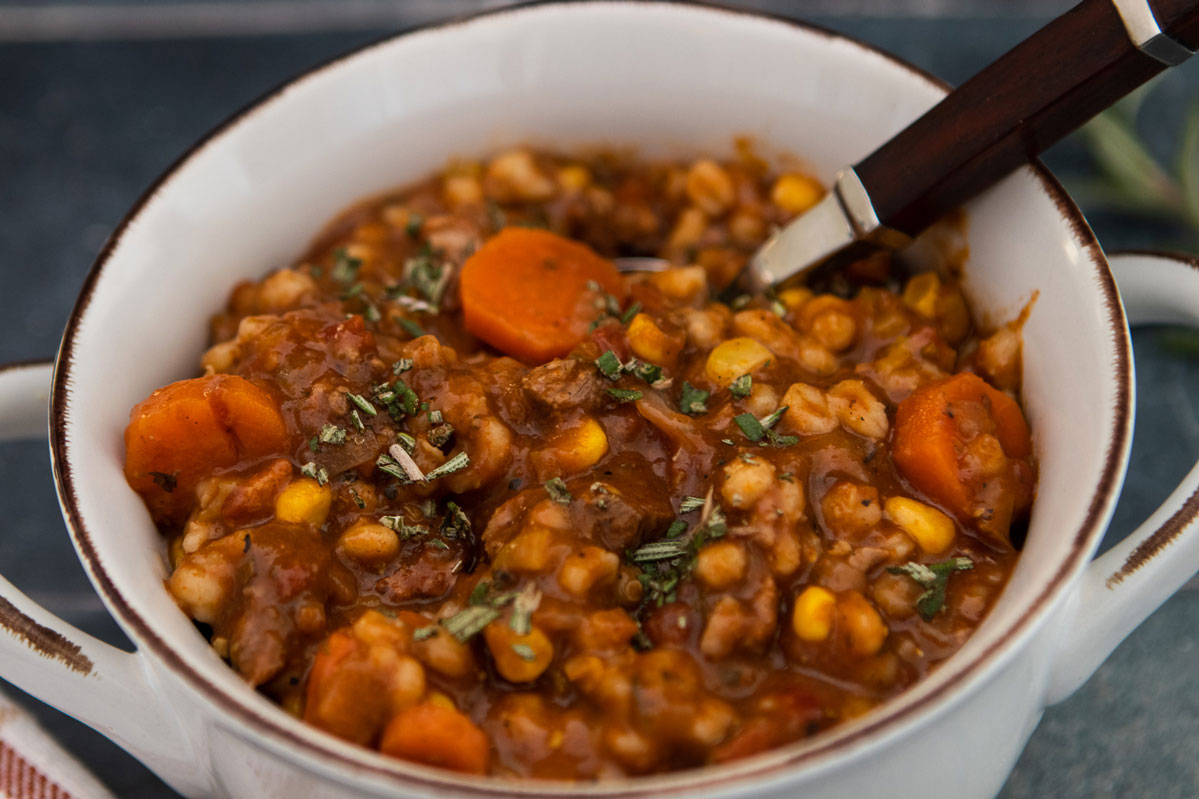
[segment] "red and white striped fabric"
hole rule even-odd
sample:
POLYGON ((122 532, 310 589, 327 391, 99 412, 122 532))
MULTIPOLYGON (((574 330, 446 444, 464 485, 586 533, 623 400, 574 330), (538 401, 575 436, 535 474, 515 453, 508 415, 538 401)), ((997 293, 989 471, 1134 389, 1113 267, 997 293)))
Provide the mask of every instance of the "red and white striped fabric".
POLYGON ((37 723, 29 714, 0 693, 0 799, 113 799, 112 795, 77 761, 60 747, 37 723))

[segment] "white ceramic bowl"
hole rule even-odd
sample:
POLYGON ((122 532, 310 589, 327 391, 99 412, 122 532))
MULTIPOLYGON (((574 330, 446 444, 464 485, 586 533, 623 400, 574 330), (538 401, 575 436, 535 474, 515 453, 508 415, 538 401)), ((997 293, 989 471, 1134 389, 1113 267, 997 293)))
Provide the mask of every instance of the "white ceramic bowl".
MULTIPOLYGON (((665 3, 592 2, 517 8, 409 33, 356 52, 295 80, 228 122, 174 166, 132 211, 97 261, 69 323, 53 380, 51 443, 60 497, 79 554, 104 601, 138 648, 132 655, 111 648, 56 620, 0 579, 0 671, 6 679, 107 733, 185 795, 250 797, 491 797, 511 795, 581 797, 842 797, 874 794, 969 799, 995 794, 1046 704, 1072 691, 1125 635, 1192 572, 1199 561, 1194 525, 1196 472, 1150 525, 1100 561, 1088 564, 1110 516, 1126 464, 1132 405, 1132 362, 1123 308, 1106 261, 1074 206, 1040 165, 1024 169, 970 205, 968 293, 983 319, 1007 319, 1040 292, 1025 331, 1024 396, 1040 461, 1040 487, 1025 551, 1007 589, 973 639, 926 680, 867 716, 812 739, 730 765, 642 779, 576 785, 469 778, 382 757, 304 725, 252 690, 218 658, 164 591, 165 549, 138 497, 124 484, 122 433, 131 406, 159 385, 194 373, 209 319, 234 282, 292 261, 323 222, 355 199, 427 175, 454 155, 484 153, 519 142, 566 148, 599 143, 636 145, 643 154, 725 152, 739 133, 804 156, 822 178, 865 154, 941 98, 946 86, 864 45, 812 28, 746 13, 665 3), (1172 545, 1174 558, 1154 558, 1155 541, 1172 545)), ((1173 309, 1191 322, 1199 305, 1199 274, 1170 261, 1156 262, 1127 276, 1140 308, 1173 309)), ((22 366, 0 374, 1 434, 36 433, 48 369, 22 366)))

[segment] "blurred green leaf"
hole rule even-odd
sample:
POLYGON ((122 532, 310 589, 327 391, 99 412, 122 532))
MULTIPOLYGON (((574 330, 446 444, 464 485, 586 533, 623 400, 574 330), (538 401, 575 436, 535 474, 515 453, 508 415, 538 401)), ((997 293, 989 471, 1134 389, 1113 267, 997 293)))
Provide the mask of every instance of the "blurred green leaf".
POLYGON ((1185 210, 1190 223, 1194 227, 1199 228, 1199 103, 1190 109, 1184 129, 1178 162, 1178 169, 1185 210))
POLYGON ((1182 209, 1182 199, 1178 188, 1165 169, 1141 142, 1136 134, 1133 121, 1125 118, 1123 112, 1108 111, 1098 116, 1082 128, 1081 132, 1100 168, 1126 202, 1146 212, 1162 212, 1178 215, 1182 209))

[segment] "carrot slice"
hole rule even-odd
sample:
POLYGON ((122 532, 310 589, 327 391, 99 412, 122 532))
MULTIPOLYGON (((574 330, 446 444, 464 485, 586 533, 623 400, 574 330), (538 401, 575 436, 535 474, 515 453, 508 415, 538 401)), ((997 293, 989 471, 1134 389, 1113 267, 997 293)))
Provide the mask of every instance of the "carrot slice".
POLYGON ((1013 513, 1026 507, 1031 496, 1031 465, 1025 462, 1031 455, 1031 440, 1028 426, 1018 403, 974 374, 964 373, 918 388, 897 408, 893 444, 894 464, 913 487, 957 516, 965 523, 999 541, 1006 541, 1013 513))
POLYGON ((191 506, 195 485, 216 469, 233 466, 241 459, 286 451, 288 432, 275 400, 265 390, 236 375, 214 375, 176 382, 160 389, 132 409, 125 435, 126 454, 125 473, 130 486, 143 497, 157 521, 179 521, 191 506))
POLYGON ((465 715, 453 708, 427 702, 403 710, 391 720, 384 732, 380 748, 383 753, 411 761, 473 774, 482 774, 486 772, 489 756, 489 744, 486 735, 465 715))
POLYGON ((591 281, 623 303, 627 290, 614 265, 583 244, 537 229, 513 227, 502 230, 467 259, 460 274, 460 288, 465 326, 470 333, 501 351, 529 363, 540 363, 566 354, 583 339, 599 312, 594 304, 601 294, 587 287, 591 281))

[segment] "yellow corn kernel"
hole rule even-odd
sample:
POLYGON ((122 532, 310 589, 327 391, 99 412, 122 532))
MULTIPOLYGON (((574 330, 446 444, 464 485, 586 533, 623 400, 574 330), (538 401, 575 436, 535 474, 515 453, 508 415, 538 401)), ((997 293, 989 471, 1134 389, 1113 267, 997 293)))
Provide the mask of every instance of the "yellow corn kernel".
POLYGON ((558 170, 557 177, 560 186, 568 193, 580 192, 589 186, 591 182, 591 176, 588 168, 580 164, 570 164, 558 170))
POLYGON ((664 294, 673 299, 682 300, 689 300, 707 293, 708 287, 706 271, 702 267, 696 266, 672 268, 651 275, 648 280, 664 294))
POLYGON ((824 194, 824 189, 819 182, 807 176, 799 174, 786 174, 777 179, 771 193, 771 201, 777 206, 788 213, 795 214, 801 213, 809 209, 821 200, 824 194))
POLYGON ((331 508, 332 492, 328 485, 321 485, 315 480, 308 478, 302 478, 291 483, 280 493, 275 502, 275 515, 277 520, 292 523, 307 523, 317 526, 323 524, 331 508))
POLYGON ((540 463, 545 465, 547 471, 559 475, 570 475, 583 471, 598 462, 608 452, 608 441, 603 427, 592 417, 588 416, 577 426, 561 432, 552 437, 537 459, 540 463))
POLYGON ((627 333, 627 339, 633 352, 637 357, 658 365, 671 365, 677 357, 680 349, 678 342, 672 340, 647 314, 639 313, 630 322, 627 333))
POLYGON ((364 565, 375 565, 384 563, 394 557, 399 552, 399 540, 396 532, 381 524, 369 521, 360 521, 343 532, 337 542, 337 549, 348 557, 364 565))
POLYGON ((502 619, 491 623, 484 629, 484 637, 498 672, 507 680, 516 683, 527 683, 536 680, 549 666, 554 654, 554 648, 545 633, 533 626, 527 635, 521 635, 512 630, 507 620, 502 619))
POLYGON ((723 342, 710 352, 706 365, 706 373, 709 379, 722 386, 727 386, 737 378, 750 373, 773 358, 773 353, 762 344, 754 339, 746 337, 738 337, 723 342))
POLYGON ((827 589, 817 586, 808 586, 796 599, 792 614, 792 627, 797 636, 804 641, 816 643, 826 640, 830 635, 836 600, 835 596, 827 589))
POLYGON ((430 691, 425 700, 427 703, 439 706, 448 709, 456 709, 456 705, 448 695, 440 691, 430 691))
POLYGON ((884 510, 887 518, 898 526, 912 538, 926 553, 935 554, 946 551, 954 542, 956 530, 953 520, 944 513, 924 503, 908 498, 896 496, 888 498, 884 504, 884 510))
POLYGON ((811 290, 804 288, 791 288, 784 290, 777 295, 779 299, 789 310, 797 310, 810 300, 814 295, 811 290))
POLYGON ((939 276, 934 272, 927 272, 917 275, 909 280, 904 289, 902 297, 903 301, 908 307, 927 318, 936 318, 937 303, 941 282, 939 276))

